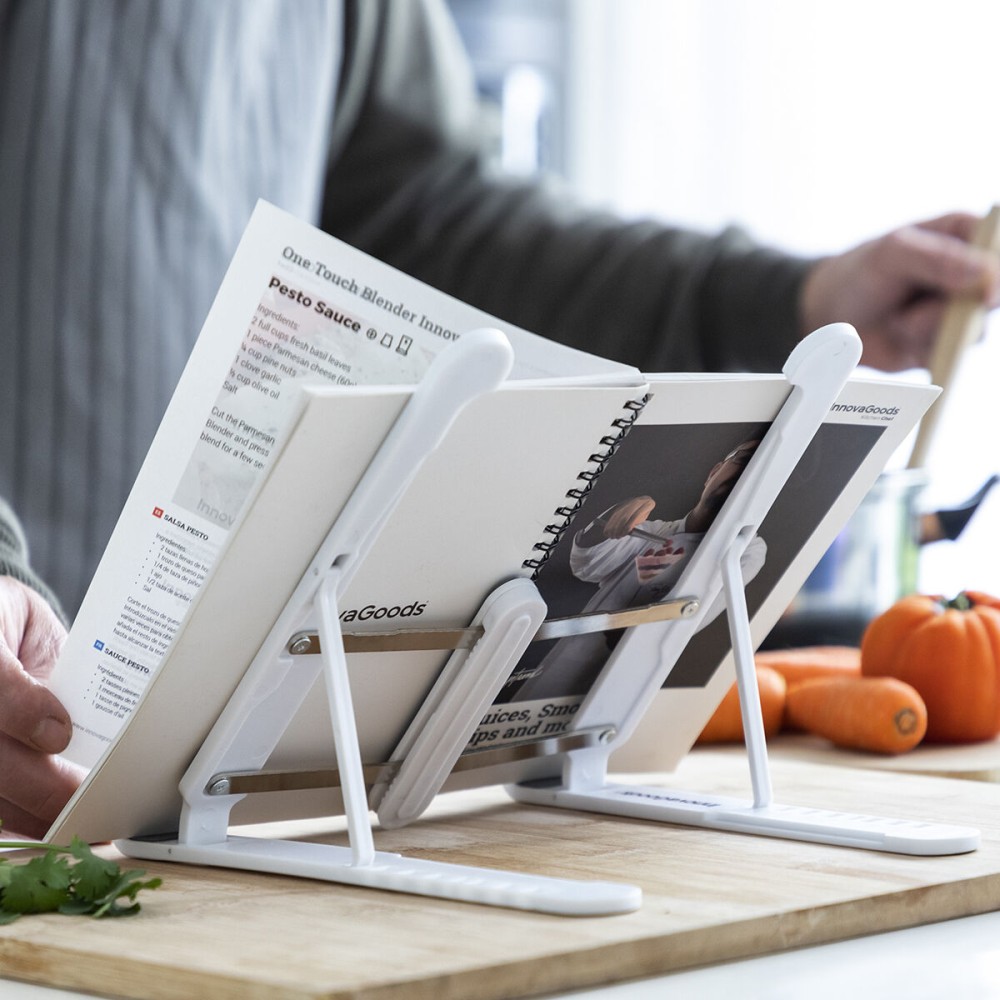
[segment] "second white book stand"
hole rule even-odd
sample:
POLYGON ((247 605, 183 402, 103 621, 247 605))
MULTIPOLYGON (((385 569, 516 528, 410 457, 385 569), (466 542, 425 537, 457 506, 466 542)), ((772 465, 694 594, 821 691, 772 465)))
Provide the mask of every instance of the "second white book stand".
MULTIPOLYGON (((183 805, 176 835, 118 841, 119 849, 133 857, 277 872, 363 886, 560 914, 610 914, 636 909, 642 901, 638 887, 608 882, 582 882, 404 858, 374 850, 364 770, 358 744, 337 602, 422 461, 471 399, 500 385, 511 367, 511 348, 496 330, 468 334, 435 361, 348 502, 180 783, 183 805), (325 680, 350 847, 229 837, 230 810, 247 791, 269 786, 255 781, 318 676, 325 680)), ((817 332, 800 344, 784 368, 792 391, 678 585, 688 597, 638 612, 641 624, 630 628, 576 716, 573 735, 524 749, 532 754, 554 755, 561 778, 511 787, 511 795, 522 801, 722 829, 915 854, 947 854, 975 850, 977 830, 774 805, 739 561, 742 553, 857 363, 861 345, 852 329, 839 324, 817 332), (720 589, 725 595, 751 769, 753 802, 607 783, 607 757, 633 730, 720 589)), ((441 648, 457 647, 407 735, 390 777, 379 788, 378 816, 385 825, 400 825, 421 815, 462 755, 469 737, 530 641, 544 628, 545 605, 532 581, 518 578, 494 590, 473 625, 472 642, 443 644, 441 648)))
POLYGON ((915 855, 953 854, 976 849, 980 832, 966 827, 907 821, 774 804, 740 558, 860 358, 860 341, 851 327, 839 324, 818 331, 800 343, 782 369, 793 389, 677 588, 700 597, 703 608, 713 601, 720 585, 724 593, 751 776, 752 802, 657 788, 643 788, 606 782, 608 758, 618 744, 628 738, 698 625, 697 618, 667 625, 641 626, 623 640, 574 720, 581 729, 617 719, 615 740, 566 753, 562 779, 514 786, 508 790, 517 800, 669 822, 915 855))

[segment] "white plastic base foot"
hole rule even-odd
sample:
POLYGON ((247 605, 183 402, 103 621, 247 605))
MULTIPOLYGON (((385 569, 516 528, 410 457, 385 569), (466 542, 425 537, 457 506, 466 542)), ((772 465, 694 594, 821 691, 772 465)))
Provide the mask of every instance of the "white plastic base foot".
POLYGON ((147 860, 170 861, 266 872, 489 905, 571 916, 594 916, 630 912, 639 908, 642 900, 641 889, 631 885, 594 881, 578 881, 408 858, 397 854, 377 852, 370 864, 353 864, 351 848, 337 846, 254 838, 230 837, 224 843, 194 846, 173 840, 139 839, 118 841, 115 846, 126 856, 147 860))
POLYGON ((854 814, 814 808, 772 804, 764 807, 755 807, 748 801, 683 790, 612 783, 591 791, 570 791, 554 780, 509 786, 508 791, 517 801, 700 827, 904 854, 929 856, 966 853, 978 849, 980 832, 973 828, 928 822, 854 814))

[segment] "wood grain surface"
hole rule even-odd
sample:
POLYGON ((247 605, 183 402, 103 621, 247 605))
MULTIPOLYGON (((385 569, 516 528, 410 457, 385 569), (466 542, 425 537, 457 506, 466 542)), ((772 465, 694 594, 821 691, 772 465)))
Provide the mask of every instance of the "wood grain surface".
MULTIPOLYGON (((51 915, 28 917, 0 930, 0 975, 105 995, 144 998, 422 1000, 525 997, 657 974, 679 969, 987 911, 1000 906, 1000 786, 783 759, 773 761, 775 798, 784 803, 973 825, 983 830, 978 851, 955 857, 919 858, 677 827, 513 804, 499 788, 441 796, 425 819, 403 830, 376 831, 376 847, 424 857, 580 878, 633 882, 643 887, 644 905, 636 913, 598 918, 564 918, 345 887, 283 877, 159 864, 142 865, 165 878, 163 888, 144 895, 141 915, 112 922, 51 915)), ((737 752, 699 751, 689 756, 673 776, 643 776, 647 783, 749 796, 747 761, 737 752)), ((344 835, 313 822, 281 825, 274 834, 345 842, 344 835)))
MULTIPOLYGON (((769 742, 769 752, 772 759, 801 761, 831 766, 881 770, 897 773, 957 778, 967 780, 1000 783, 1000 739, 960 745, 922 743, 908 752, 895 755, 889 755, 842 749, 821 738, 805 734, 782 733, 769 742)), ((742 747, 731 747, 731 752, 738 756, 743 754, 742 747)))

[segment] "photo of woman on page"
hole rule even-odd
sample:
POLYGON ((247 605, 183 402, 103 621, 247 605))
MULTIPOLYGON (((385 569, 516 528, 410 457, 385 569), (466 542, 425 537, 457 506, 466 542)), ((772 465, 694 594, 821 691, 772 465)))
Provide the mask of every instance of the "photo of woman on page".
MULTIPOLYGON (((706 471, 696 498, 679 517, 654 518, 659 503, 650 495, 629 496, 602 511, 581 529, 560 542, 569 542, 568 569, 574 579, 597 586, 574 613, 614 611, 661 601, 671 595, 683 571, 759 444, 760 435, 753 435, 730 447, 706 471)), ((523 663, 508 681, 510 700, 520 701, 585 694, 616 643, 619 632, 575 636, 558 640, 536 664, 523 663)), ((656 475, 646 460, 645 478, 665 501, 663 506, 684 500, 675 487, 680 477, 669 473, 670 462, 656 475), (656 481, 666 475, 667 482, 656 481)), ((753 538, 742 557, 744 580, 751 580, 765 563, 767 545, 761 537, 753 538)), ((545 595, 545 580, 564 579, 562 567, 553 566, 551 574, 541 573, 537 582, 545 595)), ((723 608, 721 599, 702 622, 707 625, 723 608)), ((688 465, 704 469, 707 462, 694 460, 688 465)))

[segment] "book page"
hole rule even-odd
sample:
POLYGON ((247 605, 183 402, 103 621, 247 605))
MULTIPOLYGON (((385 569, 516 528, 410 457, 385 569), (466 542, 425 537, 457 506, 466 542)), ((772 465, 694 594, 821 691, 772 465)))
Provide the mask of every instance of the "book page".
POLYGON ((320 385, 344 387, 416 383, 439 352, 472 328, 493 327, 506 333, 515 350, 512 378, 536 380, 556 375, 590 383, 639 380, 635 370, 551 343, 489 316, 408 277, 263 202, 258 205, 231 264, 73 626, 50 683, 74 720, 74 735, 65 757, 91 767, 116 735, 162 661, 189 610, 300 413, 303 388, 320 385))

